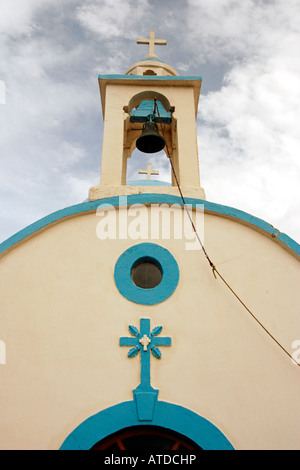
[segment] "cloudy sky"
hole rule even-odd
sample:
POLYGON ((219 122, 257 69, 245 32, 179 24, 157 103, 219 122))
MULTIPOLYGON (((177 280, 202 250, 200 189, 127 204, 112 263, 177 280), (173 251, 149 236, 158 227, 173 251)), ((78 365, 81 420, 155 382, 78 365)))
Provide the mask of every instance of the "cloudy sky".
MULTIPOLYGON (((128 67, 147 54, 147 46, 135 44, 138 37, 148 37, 150 30, 155 30, 157 38, 167 39, 168 46, 156 46, 156 53, 182 75, 199 75, 203 78, 197 122, 201 182, 208 200, 241 209, 265 220, 300 243, 299 191, 300 171, 300 0, 10 0, 9 0, 1 0, 0 33, 0 242, 27 225, 50 213, 67 206, 79 203, 87 198, 89 188, 99 183, 103 125, 97 78, 99 74, 124 73, 128 67)), ((167 160, 156 156, 152 161, 162 180, 170 178, 167 160)), ((129 179, 138 178, 137 169, 148 162, 135 155, 128 173, 129 179)))

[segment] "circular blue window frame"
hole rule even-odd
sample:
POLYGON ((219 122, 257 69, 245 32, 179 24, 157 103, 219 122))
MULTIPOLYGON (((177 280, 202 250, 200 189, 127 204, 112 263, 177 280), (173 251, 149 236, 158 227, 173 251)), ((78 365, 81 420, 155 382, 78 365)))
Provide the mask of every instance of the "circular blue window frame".
POLYGON ((179 269, 177 261, 169 251, 159 245, 151 243, 142 243, 131 247, 121 254, 117 261, 114 271, 114 277, 116 285, 119 291, 126 299, 138 304, 147 305, 154 305, 162 302, 170 297, 177 287, 179 280, 179 269), (134 265, 145 258, 151 259, 159 265, 162 273, 162 280, 155 288, 144 289, 137 286, 132 282, 131 272, 134 265))

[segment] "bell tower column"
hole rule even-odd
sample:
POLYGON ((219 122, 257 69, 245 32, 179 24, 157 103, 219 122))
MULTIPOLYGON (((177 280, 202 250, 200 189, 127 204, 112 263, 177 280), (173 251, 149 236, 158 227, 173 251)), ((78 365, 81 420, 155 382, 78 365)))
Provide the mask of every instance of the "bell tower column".
POLYGON ((175 135, 176 139, 175 146, 173 144, 173 160, 177 169, 177 177, 182 187, 196 187, 200 188, 200 177, 198 155, 198 150, 196 124, 195 114, 194 91, 192 87, 181 87, 176 97, 176 102, 175 111, 173 114, 173 119, 176 119, 176 128, 175 135))
POLYGON ((101 170, 101 176, 100 185, 126 185, 126 163, 123 150, 124 142, 124 113, 121 104, 115 95, 113 87, 107 85, 106 92, 106 96, 104 113, 104 125, 102 151, 101 170))

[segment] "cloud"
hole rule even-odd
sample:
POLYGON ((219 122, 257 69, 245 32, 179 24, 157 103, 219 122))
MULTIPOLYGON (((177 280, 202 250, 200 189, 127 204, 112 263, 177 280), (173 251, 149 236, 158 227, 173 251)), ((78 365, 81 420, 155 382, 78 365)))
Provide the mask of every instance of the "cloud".
POLYGON ((189 4, 193 11, 190 21, 191 27, 189 41, 198 40, 200 53, 217 62, 227 61, 229 65, 221 89, 200 97, 198 135, 202 184, 206 190, 207 198, 240 208, 266 220, 291 236, 300 239, 300 223, 294 210, 299 202, 299 182, 300 166, 299 157, 300 137, 298 127, 298 119, 300 108, 300 58, 298 53, 299 37, 298 21, 300 10, 298 1, 284 2, 280 0, 267 2, 248 0, 241 2, 226 0, 202 3, 189 0, 189 4))
POLYGON ((125 1, 121 0, 103 0, 99 1, 89 1, 77 7, 76 14, 79 21, 84 27, 96 34, 97 37, 101 40, 106 40, 115 37, 123 36, 126 32, 126 36, 136 39, 135 32, 131 27, 134 23, 136 25, 143 15, 148 4, 147 0, 139 0, 138 7, 136 1, 132 0, 125 1))
MULTIPOLYGON (((289 35, 298 34, 299 2, 295 0, 286 1, 280 0, 246 0, 242 2, 235 0, 212 0, 208 2, 200 2, 196 0, 187 0, 189 7, 187 20, 189 27, 186 32, 188 44, 195 46, 200 60, 213 61, 217 62, 243 60, 256 54, 267 57, 281 44, 283 31, 289 35)), ((293 47, 296 48, 297 42, 292 41, 293 47)))
MULTIPOLYGON (((298 0, 255 0, 165 1, 101 0, 65 0, 61 3, 50 0, 5 0, 0 20, 1 44, 0 83, 5 84, 5 104, 0 104, 0 122, 1 130, 0 153, 1 165, 0 182, 2 223, 1 239, 52 211, 86 199, 89 187, 98 184, 100 172, 102 121, 97 75, 101 73, 123 73, 133 63, 147 53, 147 46, 136 46, 137 37, 146 36, 154 28, 158 37, 168 39, 168 47, 157 48, 156 52, 182 74, 202 74, 204 79, 199 107, 198 132, 201 181, 208 199, 243 209, 263 218, 295 238, 300 240, 300 228, 295 211, 299 194, 297 176, 299 169, 299 133, 297 128, 299 112, 299 82, 300 70, 298 49, 300 5, 298 0)), ((168 160, 156 155, 145 159, 130 158, 128 178, 135 179, 139 168, 145 168, 148 161, 160 172, 159 179, 170 180, 168 160)))
MULTIPOLYGON (((89 57, 81 43, 77 41, 65 41, 65 34, 72 36, 72 21, 65 19, 63 28, 60 27, 60 15, 64 16, 68 0, 63 5, 53 5, 53 1, 39 2, 30 1, 14 16, 11 11, 11 4, 5 9, 6 21, 2 20, 3 40, 0 45, 0 51, 2 58, 0 77, 5 84, 5 103, 0 108, 0 121, 1 133, 0 148, 1 170, 0 174, 1 222, 1 240, 30 223, 59 208, 76 203, 87 197, 88 189, 99 177, 99 169, 95 170, 95 175, 85 190, 79 185, 75 186, 70 174, 76 179, 79 174, 84 182, 92 166, 97 163, 91 157, 98 142, 99 148, 98 166, 100 159, 100 144, 99 129, 100 101, 94 99, 99 94, 96 74, 91 78, 91 67, 85 67, 89 57), (10 12, 15 23, 11 30, 10 12), (43 28, 45 22, 47 27, 43 28)), ((18 6, 16 2, 12 2, 13 8, 18 6)))
POLYGON ((22 0, 3 0, 2 3, 0 19, 0 33, 6 33, 10 35, 21 34, 27 34, 31 32, 34 25, 31 23, 33 14, 40 3, 40 0, 26 0, 26 3, 22 0))

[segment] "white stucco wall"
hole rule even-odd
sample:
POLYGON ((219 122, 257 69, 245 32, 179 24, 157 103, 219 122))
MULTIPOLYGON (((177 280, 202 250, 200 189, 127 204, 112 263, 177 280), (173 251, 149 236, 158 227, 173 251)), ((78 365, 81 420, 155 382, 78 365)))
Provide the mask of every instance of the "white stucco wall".
MULTIPOLYGON (((6 344, 6 364, 0 364, 0 449, 57 449, 72 430, 91 415, 105 408, 132 398, 132 391, 139 383, 140 364, 138 357, 127 359, 128 348, 119 346, 119 336, 128 336, 128 324, 139 326, 139 318, 151 318, 151 326, 163 325, 163 336, 172 336, 172 347, 162 347, 162 360, 151 359, 151 384, 159 390, 159 399, 184 406, 205 417, 220 429, 237 449, 299 449, 300 400, 299 396, 300 370, 255 321, 221 281, 215 279, 202 251, 187 251, 184 240, 147 240, 115 239, 99 240, 96 231, 99 220, 95 213, 86 213, 61 221, 25 240, 0 258, 0 338, 6 344), (173 295, 162 303, 152 306, 139 305, 125 299, 116 288, 113 273, 116 260, 129 246, 146 241, 157 243, 169 250, 178 262, 181 279, 173 295)), ((299 300, 299 260, 273 240, 238 222, 215 215, 205 215, 204 242, 207 252, 222 274, 259 320, 292 355, 292 342, 300 339, 299 300)))

